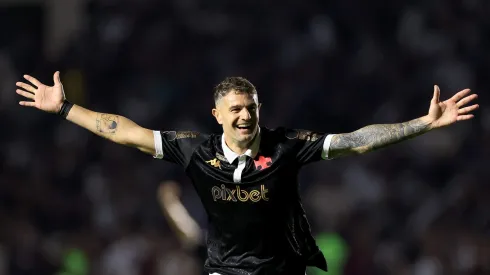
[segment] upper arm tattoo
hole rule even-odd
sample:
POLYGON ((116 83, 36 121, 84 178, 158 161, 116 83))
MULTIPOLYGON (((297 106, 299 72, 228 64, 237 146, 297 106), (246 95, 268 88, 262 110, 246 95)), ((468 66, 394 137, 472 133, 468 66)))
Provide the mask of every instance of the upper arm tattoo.
POLYGON ((96 121, 96 125, 97 131, 103 134, 115 134, 117 131, 119 124, 119 116, 116 115, 99 113, 97 116, 96 121))
POLYGON ((333 137, 330 145, 329 154, 332 158, 353 154, 365 153, 371 151, 415 137, 428 131, 430 128, 429 124, 420 119, 415 119, 407 122, 395 124, 388 124, 370 125, 353 132, 345 134, 338 134, 333 137))

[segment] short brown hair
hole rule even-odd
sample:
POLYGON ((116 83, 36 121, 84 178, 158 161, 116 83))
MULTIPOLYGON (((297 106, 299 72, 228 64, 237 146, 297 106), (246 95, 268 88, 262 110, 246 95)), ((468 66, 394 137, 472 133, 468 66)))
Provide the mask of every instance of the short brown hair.
POLYGON ((220 99, 228 94, 232 89, 238 92, 245 93, 253 95, 257 94, 256 88, 251 82, 246 79, 242 77, 227 77, 213 89, 214 93, 214 99, 215 103, 220 99))

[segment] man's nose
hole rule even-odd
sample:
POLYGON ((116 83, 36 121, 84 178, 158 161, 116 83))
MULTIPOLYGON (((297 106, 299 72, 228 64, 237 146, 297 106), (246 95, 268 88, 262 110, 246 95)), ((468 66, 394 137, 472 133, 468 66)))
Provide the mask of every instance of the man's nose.
POLYGON ((249 111, 245 108, 243 108, 240 113, 241 120, 242 119, 247 120, 251 119, 251 115, 249 111))

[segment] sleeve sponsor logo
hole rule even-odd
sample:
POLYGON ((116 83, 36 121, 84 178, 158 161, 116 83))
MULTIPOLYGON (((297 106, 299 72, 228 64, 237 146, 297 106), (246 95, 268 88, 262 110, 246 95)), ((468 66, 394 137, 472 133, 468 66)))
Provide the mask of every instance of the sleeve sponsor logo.
POLYGON ((191 131, 164 131, 163 134, 167 136, 167 140, 170 141, 176 140, 177 139, 192 138, 196 138, 199 136, 199 132, 191 131))
POLYGON ((319 138, 319 135, 310 131, 300 131, 298 134, 298 139, 303 140, 310 141, 314 142, 315 141, 319 138))
POLYGON ((287 130, 285 134, 286 138, 291 139, 296 139, 310 141, 315 141, 322 135, 320 135, 317 133, 311 131, 301 130, 287 130))
POLYGON ((199 134, 199 132, 191 131, 180 131, 176 132, 176 139, 191 138, 197 138, 199 134))

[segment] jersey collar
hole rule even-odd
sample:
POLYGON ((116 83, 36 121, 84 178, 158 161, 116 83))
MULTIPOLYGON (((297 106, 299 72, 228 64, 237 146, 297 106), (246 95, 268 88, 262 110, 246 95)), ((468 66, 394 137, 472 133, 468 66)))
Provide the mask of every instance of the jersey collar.
MULTIPOLYGON (((254 159, 257 154, 259 149, 261 137, 260 132, 260 127, 259 127, 255 138, 252 144, 249 149, 248 149, 241 155, 245 155, 250 157, 254 159)), ((221 140, 223 152, 227 160, 230 164, 236 159, 241 156, 235 152, 230 149, 226 143, 224 133, 223 134, 221 140)))

